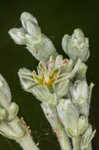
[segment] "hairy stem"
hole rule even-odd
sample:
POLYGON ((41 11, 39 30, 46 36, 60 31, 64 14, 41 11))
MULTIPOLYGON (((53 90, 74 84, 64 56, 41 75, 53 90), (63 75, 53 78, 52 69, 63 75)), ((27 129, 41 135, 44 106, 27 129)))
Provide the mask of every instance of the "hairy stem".
POLYGON ((22 138, 18 140, 15 141, 21 146, 23 150, 39 150, 39 149, 34 142, 31 136, 29 135, 27 135, 22 138))
POLYGON ((73 146, 73 150, 80 150, 80 137, 73 137, 72 140, 73 146))
POLYGON ((57 113, 56 108, 55 108, 51 106, 47 103, 42 103, 41 106, 45 115, 49 122, 53 130, 56 134, 58 140, 61 148, 61 150, 71 150, 71 145, 69 141, 68 137, 59 119, 57 113))
POLYGON ((92 150, 92 144, 91 142, 86 150, 92 150))

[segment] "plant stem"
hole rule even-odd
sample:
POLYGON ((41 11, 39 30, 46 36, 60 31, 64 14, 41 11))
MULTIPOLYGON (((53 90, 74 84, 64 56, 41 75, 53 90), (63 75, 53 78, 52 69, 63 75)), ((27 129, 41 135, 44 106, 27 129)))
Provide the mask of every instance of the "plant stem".
POLYGON ((29 135, 27 135, 22 138, 18 140, 15 141, 21 146, 23 150, 39 150, 39 149, 34 142, 31 136, 29 135))
POLYGON ((69 141, 69 139, 63 127, 63 126, 60 121, 57 114, 56 108, 52 106, 47 103, 42 103, 41 106, 45 115, 49 122, 53 130, 56 134, 58 140, 61 148, 61 150, 71 150, 71 145, 69 141))
POLYGON ((92 144, 90 143, 88 147, 89 148, 84 149, 87 150, 92 150, 92 144))
POLYGON ((73 150, 80 150, 80 137, 73 137, 72 140, 73 146, 73 150))

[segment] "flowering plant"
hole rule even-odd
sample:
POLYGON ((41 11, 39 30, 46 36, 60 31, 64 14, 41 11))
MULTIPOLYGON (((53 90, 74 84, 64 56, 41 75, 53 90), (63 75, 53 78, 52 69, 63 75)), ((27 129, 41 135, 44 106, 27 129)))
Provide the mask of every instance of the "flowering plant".
MULTIPOLYGON (((87 66, 85 63, 90 55, 88 38, 85 37, 81 29, 75 29, 71 36, 65 34, 62 40, 62 48, 69 58, 63 59, 62 55, 58 54, 52 42, 47 36, 42 33, 37 20, 31 14, 27 12, 23 12, 20 17, 22 25, 22 28, 13 28, 9 30, 9 34, 16 44, 25 45, 29 51, 39 62, 37 67, 37 71, 30 70, 26 68, 19 69, 18 74, 21 84, 24 90, 31 93, 41 102, 40 104, 42 108, 44 113, 57 137, 60 144, 61 150, 92 150, 91 140, 92 140, 94 136, 96 131, 92 129, 92 125, 89 123, 89 119, 90 103, 92 91, 94 85, 92 82, 89 86, 86 79, 87 66)), ((0 133, 5 136, 12 139, 16 140, 20 144, 23 149, 32 150, 38 150, 38 148, 35 144, 30 135, 31 134, 27 134, 27 127, 24 123, 20 123, 20 119, 15 120, 18 110, 18 106, 14 103, 9 104, 10 99, 11 95, 7 86, 4 89, 2 86, 2 81, 3 77, 1 77, 0 80, 0 133), (12 133, 14 125, 16 129, 14 133, 12 133), (1 100, 4 99, 4 101, 1 100)))

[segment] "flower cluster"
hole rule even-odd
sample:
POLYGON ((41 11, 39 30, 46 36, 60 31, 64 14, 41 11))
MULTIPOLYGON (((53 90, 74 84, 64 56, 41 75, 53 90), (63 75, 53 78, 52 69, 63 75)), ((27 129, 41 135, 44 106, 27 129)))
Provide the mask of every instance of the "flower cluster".
POLYGON ((40 62, 37 68, 38 74, 34 71, 33 72, 25 68, 20 69, 18 74, 22 85, 24 89, 25 90, 31 93, 35 96, 41 101, 47 101, 51 104, 56 104, 60 98, 67 95, 71 80, 75 75, 79 69, 81 64, 81 61, 79 60, 77 61, 75 65, 74 65, 72 60, 64 59, 63 59, 61 55, 59 55, 55 58, 57 59, 52 59, 52 57, 50 57, 50 59, 47 63, 41 62, 40 62))
POLYGON ((26 129, 22 122, 21 121, 17 116, 17 115, 19 108, 17 104, 13 102, 11 102, 11 93, 9 87, 7 83, 3 77, 4 76, 0 75, 0 134, 10 139, 16 140, 25 136, 26 134, 26 129))
POLYGON ((19 29, 10 29, 9 33, 14 41, 18 44, 25 44, 28 50, 32 53, 34 57, 40 61, 37 68, 37 74, 36 71, 31 71, 25 68, 21 68, 18 73, 21 84, 24 90, 33 94, 37 99, 41 101, 42 108, 54 131, 59 131, 62 136, 58 137, 63 150, 65 143, 69 150, 71 150, 71 146, 69 140, 70 137, 73 141, 78 138, 80 139, 73 143, 73 147, 77 150, 81 149, 82 150, 87 149, 91 145, 91 141, 95 134, 95 131, 92 131, 92 127, 88 121, 89 112, 91 96, 92 93, 93 83, 88 86, 86 78, 87 65, 85 63, 89 57, 90 54, 89 49, 89 43, 88 38, 85 37, 81 29, 75 29, 72 35, 70 36, 66 34, 62 40, 62 47, 64 51, 69 57, 69 59, 63 59, 63 57, 57 53, 52 43, 46 36, 42 34, 37 21, 31 14, 24 12, 21 16, 21 20, 23 27, 19 29), (76 142, 76 147, 75 145, 76 142))

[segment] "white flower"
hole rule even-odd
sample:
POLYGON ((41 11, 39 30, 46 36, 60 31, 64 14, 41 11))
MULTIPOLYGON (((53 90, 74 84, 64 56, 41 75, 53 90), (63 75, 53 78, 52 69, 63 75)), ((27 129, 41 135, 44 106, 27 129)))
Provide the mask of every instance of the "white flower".
POLYGON ((22 86, 24 89, 26 91, 31 93, 35 96, 41 101, 49 101, 49 103, 56 103, 56 99, 58 99, 62 98, 62 97, 67 95, 69 87, 70 80, 74 77, 80 65, 80 61, 77 62, 74 67, 71 61, 72 60, 65 59, 61 59, 63 58, 59 55, 55 58, 57 59, 52 59, 52 57, 50 57, 50 59, 47 63, 41 62, 39 64, 37 68, 37 74, 34 70, 33 72, 25 68, 20 69, 18 73, 22 86))
POLYGON ((48 37, 41 33, 41 30, 35 17, 31 15, 31 14, 27 12, 23 12, 21 15, 20 19, 22 24, 22 28, 13 28, 9 30, 9 33, 11 37, 15 42, 17 44, 22 45, 26 45, 26 47, 33 56, 37 59, 43 61, 47 61, 51 55, 57 55, 56 50, 52 42, 48 37))
POLYGON ((76 106, 72 104, 72 103, 70 99, 61 99, 57 107, 58 114, 60 119, 63 124, 65 129, 68 134, 69 137, 75 137, 83 134, 86 129, 88 126, 88 119, 84 116, 79 116, 79 112, 76 106))
POLYGON ((83 32, 79 29, 75 29, 73 34, 71 35, 73 36, 66 35, 68 34, 64 35, 64 36, 62 40, 62 45, 63 49, 68 56, 72 59, 75 60, 79 58, 83 61, 86 61, 89 57, 90 53, 89 52, 89 43, 88 38, 84 37, 84 36, 83 32))

